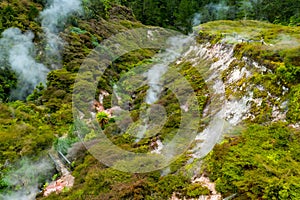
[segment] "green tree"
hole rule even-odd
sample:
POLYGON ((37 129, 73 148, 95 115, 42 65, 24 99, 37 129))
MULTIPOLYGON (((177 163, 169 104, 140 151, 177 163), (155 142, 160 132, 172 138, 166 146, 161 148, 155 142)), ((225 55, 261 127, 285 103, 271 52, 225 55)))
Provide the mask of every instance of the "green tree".
POLYGON ((17 84, 17 78, 15 73, 10 70, 6 68, 2 69, 0 69, 0 101, 5 102, 7 102, 9 99, 10 93, 12 89, 16 88, 17 84))
POLYGON ((185 33, 187 33, 191 32, 192 28, 192 25, 193 15, 195 12, 195 3, 194 1, 186 0, 182 0, 179 5, 178 9, 178 13, 174 16, 176 16, 176 26, 185 33))
POLYGON ((102 129, 103 128, 104 128, 107 123, 108 125, 109 120, 109 117, 107 113, 102 111, 103 112, 98 112, 96 116, 97 119, 102 129))
POLYGON ((300 195, 299 174, 300 176, 299 149, 299 133, 294 132, 285 127, 285 124, 276 123, 268 126, 252 125, 242 132, 241 136, 235 138, 231 138, 222 144, 215 147, 213 152, 208 156, 206 164, 212 180, 216 181, 217 186, 217 190, 224 194, 229 195, 237 192, 240 199, 294 199, 300 195))

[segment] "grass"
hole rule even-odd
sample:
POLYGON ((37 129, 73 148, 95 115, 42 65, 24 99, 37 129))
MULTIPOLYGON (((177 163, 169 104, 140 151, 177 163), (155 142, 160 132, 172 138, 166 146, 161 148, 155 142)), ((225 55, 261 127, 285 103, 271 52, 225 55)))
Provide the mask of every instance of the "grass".
POLYGON ((210 22, 203 24, 199 27, 195 28, 202 32, 211 34, 216 35, 222 35, 223 38, 228 39, 233 38, 239 36, 244 39, 258 41, 263 37, 267 44, 273 44, 269 47, 273 47, 270 49, 284 49, 288 47, 300 47, 300 27, 292 27, 272 24, 270 23, 251 20, 230 21, 228 20, 221 20, 217 21, 210 22))
POLYGON ((298 76, 299 78, 300 64, 300 27, 292 27, 272 24, 264 22, 250 20, 236 21, 221 20, 205 23, 194 29, 199 31, 199 35, 198 40, 201 42, 210 42, 212 45, 218 42, 229 43, 235 45, 234 54, 236 58, 241 59, 244 55, 252 59, 260 64, 265 66, 275 73, 280 72, 278 74, 283 82, 290 86, 299 83, 298 76))

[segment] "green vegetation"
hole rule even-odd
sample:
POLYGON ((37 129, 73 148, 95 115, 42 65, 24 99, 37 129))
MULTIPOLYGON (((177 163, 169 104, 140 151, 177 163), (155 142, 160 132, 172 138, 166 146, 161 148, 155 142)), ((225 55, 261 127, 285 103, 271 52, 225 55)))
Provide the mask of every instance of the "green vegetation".
MULTIPOLYGON (((67 43, 62 52, 62 69, 53 70, 48 74, 46 86, 41 84, 23 101, 9 102, 10 92, 15 88, 18 81, 15 73, 7 66, 0 66, 0 193, 11 187, 3 177, 10 171, 18 168, 13 164, 24 157, 36 160, 52 147, 66 155, 70 147, 78 145, 79 138, 74 134, 79 132, 87 143, 97 138, 97 134, 87 126, 77 127, 81 122, 74 123, 72 112, 72 93, 78 70, 88 54, 104 40, 117 33, 131 29, 146 26, 138 22, 135 18, 148 25, 156 25, 179 30, 185 33, 191 32, 195 12, 201 13, 200 21, 205 22, 217 19, 234 19, 239 21, 226 20, 209 22, 195 28, 199 34, 197 38, 199 43, 209 42, 213 45, 221 42, 234 45, 234 56, 238 59, 221 75, 224 81, 234 67, 244 68, 246 64, 242 57, 246 57, 266 67, 269 72, 259 73, 255 72, 249 79, 244 79, 237 83, 238 87, 245 83, 262 86, 264 91, 252 87, 254 97, 262 98, 262 106, 252 108, 251 113, 257 117, 244 123, 245 128, 233 137, 228 137, 212 151, 204 161, 203 169, 217 185, 217 189, 224 197, 237 193, 236 199, 296 199, 300 197, 299 173, 300 135, 299 130, 291 128, 287 125, 299 123, 300 117, 300 35, 298 6, 300 1, 252 1, 251 5, 245 1, 234 1, 142 0, 118 0, 113 1, 101 0, 83 0, 83 14, 76 13, 69 18, 60 35, 67 43), (279 106, 286 102, 286 122, 270 123, 271 113, 274 105, 279 106), (249 20, 240 20, 245 18, 269 21, 276 24, 249 20), (283 87, 289 89, 285 93, 283 87)), ((189 151, 181 156, 166 169, 142 174, 131 174, 118 171, 103 165, 80 146, 72 164, 75 183, 74 188, 59 195, 53 193, 48 197, 39 197, 39 199, 154 199, 168 199, 174 194, 180 198, 197 198, 201 195, 210 195, 210 190, 198 183, 192 183, 191 164, 186 164, 190 158, 189 151)), ((167 120, 161 130, 154 134, 146 132, 150 137, 136 141, 129 131, 122 134, 115 121, 104 112, 97 112, 96 118, 107 137, 115 144, 128 151, 143 153, 153 151, 157 140, 168 143, 176 134, 180 123, 182 111, 173 90, 165 89, 157 103, 165 108, 167 120)), ((37 16, 47 3, 43 0, 5 0, 0 2, 0 33, 10 27, 17 27, 23 31, 32 30, 35 34, 34 43, 43 43, 45 39, 37 16)), ((98 83, 95 100, 103 89, 110 94, 103 99, 105 109, 110 108, 113 86, 123 76, 135 76, 134 68, 140 67, 145 68, 154 61, 150 59, 157 53, 158 49, 140 49, 122 56, 106 69, 98 83)), ((203 62, 195 66, 188 62, 170 65, 170 69, 176 69, 189 83, 196 95, 201 113, 210 99, 209 92, 200 70, 209 65, 211 61, 203 62)), ((125 82, 118 87, 129 92, 122 97, 123 103, 128 100, 133 105, 130 109, 130 115, 135 123, 139 123, 140 109, 147 106, 144 102, 148 86, 143 86, 134 91, 129 88, 136 80, 130 79, 131 83, 125 82)), ((227 96, 233 95, 232 87, 228 86, 225 91, 227 96)), ((186 93, 185 88, 176 84, 178 93, 186 93)), ((82 81, 82 87, 90 89, 91 82, 82 81)), ((43 54, 39 54, 36 59, 43 60, 43 54)), ((58 175, 49 174, 50 178, 56 179, 58 175)), ((52 61, 48 59, 46 65, 50 67, 52 61)), ((40 178, 45 181, 47 174, 40 178)), ((235 96, 241 95, 246 91, 242 91, 235 96)), ((22 185, 18 185, 13 189, 18 189, 22 185)))
MULTIPOLYGON (((248 20, 236 21, 228 21, 224 20, 211 22, 201 25, 199 33, 200 37, 197 39, 201 42, 211 41, 216 42, 227 42, 235 45, 234 52, 235 57, 241 61, 243 57, 249 58, 258 63, 258 65, 265 66, 272 73, 255 73, 249 81, 254 84, 263 86, 266 90, 264 91, 254 90, 255 97, 262 98, 265 106, 260 108, 261 121, 257 116, 258 122, 262 123, 267 119, 272 107, 267 102, 266 98, 269 93, 274 96, 280 97, 283 100, 291 99, 288 104, 289 110, 286 118, 292 123, 299 121, 299 115, 297 111, 299 95, 297 88, 299 88, 300 58, 300 27, 290 27, 262 22, 248 20), (283 86, 292 90, 283 96, 283 86), (261 41, 263 38, 264 44, 261 41)), ((274 100, 273 105, 278 105, 284 101, 276 102, 274 100)), ((228 93, 232 93, 230 90, 228 93)))
POLYGON ((17 86, 17 78, 15 73, 9 69, 4 69, 0 68, 0 101, 6 102, 9 100, 10 92, 13 89, 17 86))
POLYGON ((180 30, 186 33, 191 32, 193 24, 199 25, 198 24, 216 20, 239 20, 243 19, 264 20, 273 23, 293 26, 297 26, 300 22, 299 9, 300 0, 288 0, 282 1, 278 0, 274 1, 266 0, 249 1, 241 0, 204 0, 200 1, 190 0, 127 0, 125 1, 121 1, 122 4, 132 9, 137 19, 145 24, 154 25, 180 30))
MULTIPOLYGON (((53 144, 56 149, 66 154, 69 147, 79 140, 73 133, 72 99, 73 85, 77 74, 76 73, 83 60, 88 54, 99 42, 117 32, 127 30, 128 28, 143 26, 135 20, 131 21, 127 21, 134 18, 127 13, 128 9, 123 7, 116 7, 120 11, 124 13, 111 12, 108 21, 101 19, 101 15, 98 15, 99 21, 95 21, 91 19, 80 18, 76 19, 77 23, 75 24, 71 17, 67 24, 63 35, 64 39, 69 45, 65 47, 63 57, 63 68, 52 71, 48 74, 46 88, 42 85, 38 85, 31 95, 27 97, 26 101, 19 101, 7 103, 1 103, 9 101, 10 91, 16 86, 17 80, 16 75, 10 71, 10 66, 1 66, 0 71, 0 108, 1 112, 0 117, 1 152, 0 159, 0 165, 1 169, 0 178, 0 193, 5 192, 8 186, 3 178, 10 170, 14 169, 14 163, 22 157, 28 157, 31 159, 35 159, 42 155, 44 156, 53 144), (103 27, 100 29, 94 29, 95 26, 103 27), (122 15, 126 12, 126 16, 122 15)), ((0 32, 12 26, 18 27, 23 31, 30 29, 37 35, 43 36, 40 25, 34 14, 34 5, 38 10, 42 10, 44 3, 40 1, 36 3, 29 1, 12 1, 1 1, 0 5, 1 9, 0 20, 0 32)), ((119 75, 110 68, 105 75, 104 79, 112 74, 119 75)), ((102 89, 110 88, 107 82, 98 87, 102 89)), ((34 42, 40 42, 41 38, 36 36, 34 42)), ((146 57, 152 54, 145 50, 146 57)), ((142 54, 136 53, 137 56, 142 54)), ((43 59, 39 57, 36 59, 43 59)), ((123 69, 116 69, 120 71, 123 69)))
POLYGON ((22 156, 34 155, 38 152, 41 152, 49 147, 52 143, 55 137, 53 133, 58 133, 61 131, 58 126, 53 128, 49 122, 50 120, 45 109, 45 108, 31 104, 27 104, 27 105, 20 101, 16 101, 7 105, 1 103, 1 113, 0 117, 1 125, 1 152, 0 161, 3 165, 5 161, 13 162, 22 156))
POLYGON ((299 141, 300 137, 299 132, 286 128, 286 125, 278 123, 267 126, 255 125, 251 125, 241 132, 241 136, 233 138, 229 138, 221 144, 216 146, 206 159, 206 164, 205 168, 209 173, 212 180, 216 182, 218 191, 227 196, 236 193, 239 195, 234 199, 297 199, 300 194, 299 175, 300 171, 299 152, 299 141))
POLYGON ((287 116, 288 120, 294 123, 296 123, 300 121, 300 85, 296 85, 298 86, 293 87, 290 94, 289 109, 287 116))
MULTIPOLYGON (((226 138, 221 144, 215 146, 214 150, 205 159, 205 165, 203 170, 207 172, 210 176, 211 180, 215 181, 217 189, 225 197, 233 194, 237 194, 233 199, 298 199, 299 183, 299 179, 295 178, 299 176, 299 165, 298 153, 299 145, 299 130, 295 129, 289 128, 286 123, 270 123, 272 110, 274 105, 280 106, 287 100, 288 111, 286 116, 289 123, 295 123, 299 122, 299 72, 300 66, 299 62, 300 42, 299 27, 290 27, 262 22, 245 20, 241 21, 215 21, 204 24, 200 27, 199 34, 199 42, 205 42, 210 41, 211 43, 222 42, 226 42, 235 45, 234 50, 234 54, 237 60, 223 75, 225 79, 233 66, 245 67, 245 61, 243 57, 249 58, 256 62, 259 66, 265 66, 267 70, 262 73, 254 72, 253 76, 249 79, 242 79, 242 83, 237 83, 241 85, 244 83, 256 86, 261 86, 264 90, 253 88, 253 93, 255 98, 261 98, 262 102, 260 107, 252 108, 252 113, 256 116, 256 120, 249 120, 243 131, 239 131, 238 136, 230 137, 226 138), (287 92, 282 88, 291 88, 287 92)), ((228 87, 226 93, 232 94, 232 91, 228 87)))
POLYGON ((98 122, 103 129, 104 127, 109 121, 109 117, 107 113, 103 112, 98 112, 96 116, 96 117, 98 121, 98 122))
POLYGON ((52 144, 55 138, 54 133, 61 133, 60 126, 53 127, 49 122, 49 117, 47 116, 47 112, 45 108, 32 104, 26 104, 19 101, 7 104, 0 104, 0 108, 1 112, 0 117, 0 141, 1 145, 0 150, 0 164, 1 168, 0 179, 0 191, 6 188, 9 184, 3 179, 5 175, 13 166, 12 164, 18 161, 22 157, 28 157, 35 159, 44 154, 52 144))
POLYGON ((0 33, 1 33, 6 29, 12 27, 17 27, 24 31, 28 30, 28 28, 32 31, 36 33, 40 31, 41 31, 39 24, 34 20, 38 17, 39 11, 43 10, 42 9, 42 5, 33 1, 25 1, 9 0, 5 0, 0 2, 0 33))
POLYGON ((196 183, 191 184, 190 177, 182 173, 170 174, 165 176, 161 176, 159 171, 157 171, 145 174, 131 174, 118 171, 111 168, 108 168, 100 164, 94 157, 87 155, 84 159, 84 163, 78 164, 73 173, 76 181, 74 187, 70 191, 57 195, 53 194, 46 198, 41 198, 46 200, 57 199, 70 199, 68 200, 77 199, 120 199, 155 199, 162 200, 170 198, 174 191, 178 192, 177 196, 182 198, 183 196, 190 197, 196 197, 200 195, 209 193, 208 189, 196 183))

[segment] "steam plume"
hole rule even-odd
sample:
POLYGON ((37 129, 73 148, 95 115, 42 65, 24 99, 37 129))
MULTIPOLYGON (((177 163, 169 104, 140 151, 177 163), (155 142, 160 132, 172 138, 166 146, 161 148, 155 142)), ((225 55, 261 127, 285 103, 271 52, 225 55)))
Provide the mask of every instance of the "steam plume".
POLYGON ((47 178, 53 169, 53 166, 51 165, 49 160, 44 159, 33 163, 27 158, 23 158, 19 163, 20 167, 16 171, 12 170, 13 171, 8 172, 4 178, 5 182, 10 186, 14 188, 20 188, 12 191, 5 191, 5 194, 0 194, 0 199, 7 200, 34 200, 37 194, 40 190, 39 188, 41 185, 47 178))
POLYGON ((191 38, 190 37, 184 38, 182 38, 178 36, 179 37, 173 37, 169 39, 168 43, 170 46, 170 48, 166 49, 166 51, 158 55, 157 58, 160 62, 156 64, 146 73, 145 74, 148 80, 150 88, 149 89, 147 93, 146 102, 148 104, 152 104, 156 101, 157 101, 161 92, 162 88, 162 86, 160 82, 163 75, 167 70, 168 69, 168 65, 173 62, 180 56, 180 52, 187 43, 190 42, 191 38))
POLYGON ((33 58, 35 51, 34 45, 32 41, 35 35, 31 32, 27 32, 23 34, 18 28, 9 28, 2 33, 2 37, 0 40, 0 62, 1 66, 10 66, 16 73, 18 77, 18 84, 16 89, 12 92, 11 97, 14 99, 25 99, 28 94, 34 89, 37 84, 45 82, 47 74, 49 70, 42 64, 36 62, 34 58, 33 58))
POLYGON ((211 3, 205 6, 206 8, 212 12, 213 17, 217 20, 225 19, 227 16, 230 9, 230 8, 226 3, 225 1, 221 1, 221 2, 217 4, 211 3))
POLYGON ((193 17, 192 24, 193 26, 197 26, 201 24, 201 21, 202 17, 201 13, 195 13, 193 17))
MULTIPOLYGON (((6 66, 10 66, 13 71, 15 71, 18 77, 18 84, 16 89, 11 94, 11 99, 25 99, 39 83, 45 83, 47 74, 50 71, 44 65, 35 61, 35 47, 33 41, 35 35, 31 32, 26 32, 24 35, 18 28, 9 28, 2 33, 2 37, 0 40, 0 46, 1 50, 0 55, 0 61, 1 67, 6 66)), ((63 42, 61 38, 58 37, 59 30, 63 27, 68 16, 72 13, 81 10, 81 0, 48 0, 49 7, 41 12, 42 26, 46 35, 47 43, 46 53, 49 58, 53 58, 50 63, 57 62, 52 65, 51 69, 56 69, 58 64, 60 63, 60 50, 63 46, 63 42)))
MULTIPOLYGON (((55 59, 51 59, 51 61, 56 60, 60 61, 61 58, 60 53, 61 48, 62 49, 63 45, 63 41, 58 35, 59 32, 63 27, 65 23, 67 18, 73 13, 79 11, 81 11, 81 1, 79 0, 48 0, 48 4, 49 4, 48 8, 44 10, 40 13, 40 16, 42 20, 42 26, 45 33, 46 34, 47 44, 46 48, 47 52, 47 56, 55 59)), ((52 68, 57 68, 56 66, 52 65, 52 68)))
POLYGON ((194 17, 192 21, 192 25, 195 26, 199 25, 200 23, 204 23, 210 21, 226 19, 230 16, 235 14, 234 13, 235 8, 231 6, 227 5, 226 1, 223 0, 218 3, 212 3, 212 2, 204 6, 205 7, 198 12, 194 14, 194 17))

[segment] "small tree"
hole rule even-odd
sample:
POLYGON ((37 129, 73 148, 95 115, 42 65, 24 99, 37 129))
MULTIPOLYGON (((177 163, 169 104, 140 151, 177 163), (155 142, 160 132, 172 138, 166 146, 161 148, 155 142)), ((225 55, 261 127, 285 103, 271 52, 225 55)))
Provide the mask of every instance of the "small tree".
POLYGON ((99 124, 100 124, 101 128, 105 128, 104 127, 109 121, 109 117, 107 113, 103 111, 102 112, 98 112, 96 116, 97 119, 99 124))

